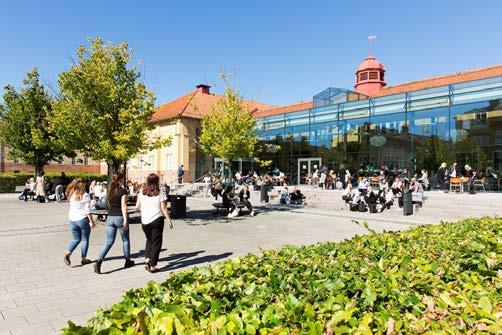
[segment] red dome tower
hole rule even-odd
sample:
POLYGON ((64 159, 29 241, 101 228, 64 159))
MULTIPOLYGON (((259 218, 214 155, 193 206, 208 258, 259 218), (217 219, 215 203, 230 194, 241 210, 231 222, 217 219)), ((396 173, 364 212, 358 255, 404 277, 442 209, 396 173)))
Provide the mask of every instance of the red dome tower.
POLYGON ((371 96, 379 92, 386 84, 384 77, 385 72, 384 65, 379 62, 373 56, 369 55, 365 60, 358 68, 356 72, 356 80, 354 88, 356 92, 369 96, 371 96))

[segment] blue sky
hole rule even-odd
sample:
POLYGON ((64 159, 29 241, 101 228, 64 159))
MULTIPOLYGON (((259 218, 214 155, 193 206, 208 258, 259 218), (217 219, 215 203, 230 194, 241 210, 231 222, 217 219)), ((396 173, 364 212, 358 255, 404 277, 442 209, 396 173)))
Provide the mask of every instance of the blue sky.
POLYGON ((265 103, 279 105, 310 100, 313 95, 330 86, 352 88, 355 69, 368 53, 368 34, 377 34, 371 51, 386 67, 389 85, 462 70, 502 63, 502 29, 500 25, 501 0, 411 1, 289 1, 283 0, 229 1, 128 1, 124 0, 48 1, 28 0, 22 1, 2 0, 0 15, 0 86, 10 83, 18 86, 27 71, 36 66, 45 82, 57 87, 57 75, 69 67, 69 58, 87 38, 99 36, 114 43, 125 41, 134 49, 135 61, 144 73, 147 86, 155 92, 159 104, 184 94, 200 83, 213 84, 213 91, 221 92, 225 84, 216 76, 220 69, 237 74, 239 91, 247 98, 255 98, 265 103))

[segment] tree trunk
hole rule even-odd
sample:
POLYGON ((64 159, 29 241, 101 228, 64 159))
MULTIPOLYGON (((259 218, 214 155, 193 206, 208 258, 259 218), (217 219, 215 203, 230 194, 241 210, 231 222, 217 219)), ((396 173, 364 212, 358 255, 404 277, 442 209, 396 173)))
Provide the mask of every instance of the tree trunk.
POLYGON ((37 176, 42 172, 45 165, 46 164, 39 164, 35 166, 35 180, 37 176))
POLYGON ((235 184, 232 179, 232 164, 230 162, 233 160, 229 160, 228 167, 228 177, 227 186, 231 186, 234 187, 235 185, 235 184))
POLYGON ((119 172, 120 166, 120 162, 115 160, 113 160, 107 162, 107 182, 108 192, 109 190, 109 189, 112 177, 113 174, 117 174, 119 172))

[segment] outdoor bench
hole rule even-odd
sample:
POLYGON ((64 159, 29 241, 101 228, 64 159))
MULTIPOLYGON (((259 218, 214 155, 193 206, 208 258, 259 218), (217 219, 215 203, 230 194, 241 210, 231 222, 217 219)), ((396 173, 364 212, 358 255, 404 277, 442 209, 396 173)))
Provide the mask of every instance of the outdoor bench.
MULTIPOLYGON (((220 209, 226 209, 228 212, 229 207, 222 203, 213 203, 212 206, 216 208, 217 213, 218 213, 220 209)), ((240 202, 237 206, 237 207, 239 210, 245 207, 244 204, 240 204, 240 202)))
MULTIPOLYGON (((106 221, 108 214, 108 209, 97 209, 93 208, 91 211, 91 214, 98 216, 98 220, 106 221)), ((136 212, 135 206, 128 206, 127 211, 128 214, 131 214, 136 212)))

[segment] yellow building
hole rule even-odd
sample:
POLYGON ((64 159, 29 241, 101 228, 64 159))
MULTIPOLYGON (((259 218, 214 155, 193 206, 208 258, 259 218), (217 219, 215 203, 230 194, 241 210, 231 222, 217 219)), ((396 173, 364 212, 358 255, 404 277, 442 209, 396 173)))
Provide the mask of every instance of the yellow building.
MULTIPOLYGON (((149 173, 157 173, 162 181, 171 182, 176 181, 178 168, 183 165, 185 173, 183 181, 193 181, 203 176, 204 172, 213 169, 213 159, 201 151, 197 141, 201 131, 201 121, 204 115, 209 112, 214 104, 225 96, 210 93, 210 85, 196 85, 196 90, 160 106, 152 118, 155 126, 151 133, 152 137, 156 138, 160 137, 165 138, 169 136, 172 138, 172 145, 148 152, 130 160, 128 164, 128 180, 143 182, 149 173)), ((251 101, 244 101, 251 113, 268 109, 272 106, 251 101)))

